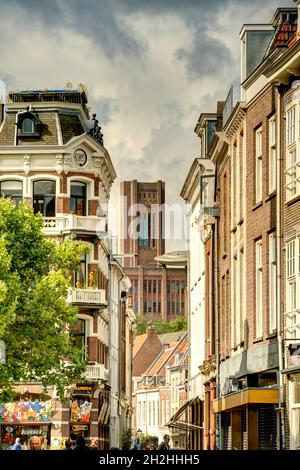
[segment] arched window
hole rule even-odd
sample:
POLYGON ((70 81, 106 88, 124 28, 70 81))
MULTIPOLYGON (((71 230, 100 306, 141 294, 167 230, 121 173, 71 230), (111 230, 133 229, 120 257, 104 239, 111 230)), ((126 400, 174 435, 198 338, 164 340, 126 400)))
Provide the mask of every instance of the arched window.
POLYGON ((13 180, 7 180, 5 181, 1 181, 0 184, 0 195, 5 197, 9 197, 15 201, 16 205, 22 200, 22 195, 23 191, 22 187, 22 183, 21 181, 13 180))
MULTIPOLYGON (((74 344, 78 349, 82 349, 87 347, 86 329, 86 320, 82 319, 78 319, 71 325, 70 329, 74 344)), ((83 361, 86 357, 86 348, 85 351, 82 358, 83 361)))
POLYGON ((35 133, 35 124, 33 120, 34 119, 26 118, 22 121, 22 133, 25 134, 31 134, 35 133))
POLYGON ((43 217, 55 217, 56 212, 55 207, 56 185, 55 181, 47 180, 39 180, 34 182, 33 187, 33 203, 34 213, 40 212, 43 217))
POLYGON ((87 215, 87 203, 86 192, 87 194, 86 187, 86 183, 76 181, 72 181, 71 183, 70 200, 70 211, 72 214, 76 214, 80 216, 83 216, 87 215))

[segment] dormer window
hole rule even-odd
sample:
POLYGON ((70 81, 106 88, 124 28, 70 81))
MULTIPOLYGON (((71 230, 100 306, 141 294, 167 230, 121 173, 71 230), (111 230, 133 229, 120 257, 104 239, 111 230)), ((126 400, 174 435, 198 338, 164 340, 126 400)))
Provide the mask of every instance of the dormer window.
POLYGON ((30 110, 32 109, 28 107, 26 112, 19 113, 18 118, 17 126, 18 130, 18 136, 39 136, 40 134, 40 129, 39 131, 40 123, 37 115, 30 110))

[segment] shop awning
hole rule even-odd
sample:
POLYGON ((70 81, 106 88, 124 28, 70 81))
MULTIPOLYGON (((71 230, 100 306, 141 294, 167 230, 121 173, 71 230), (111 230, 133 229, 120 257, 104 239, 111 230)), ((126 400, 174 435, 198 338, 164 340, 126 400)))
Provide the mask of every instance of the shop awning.
POLYGON ((196 425, 180 419, 185 411, 197 401, 200 401, 200 399, 198 395, 184 403, 172 417, 168 423, 165 425, 171 428, 175 428, 185 430, 196 430, 203 429, 203 427, 198 425, 196 425))
POLYGON ((278 388, 269 389, 267 388, 249 388, 236 392, 235 392, 217 399, 213 401, 212 406, 212 412, 217 413, 224 411, 229 410, 233 408, 245 406, 251 404, 279 404, 279 392, 278 388))

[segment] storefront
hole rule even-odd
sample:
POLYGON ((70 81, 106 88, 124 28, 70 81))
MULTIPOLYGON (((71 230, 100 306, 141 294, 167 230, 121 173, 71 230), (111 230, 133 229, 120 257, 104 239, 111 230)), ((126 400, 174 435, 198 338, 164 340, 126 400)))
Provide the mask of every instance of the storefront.
POLYGON ((80 435, 86 439, 90 438, 90 430, 91 416, 92 404, 93 386, 89 385, 82 384, 81 386, 80 384, 73 388, 71 396, 70 424, 70 439, 75 440, 80 435))
POLYGON ((41 437, 42 441, 42 448, 48 448, 51 444, 51 416, 52 410, 51 401, 42 402, 36 399, 37 400, 21 400, 17 402, 8 403, 4 404, 0 404, 0 450, 7 450, 13 445, 17 437, 21 438, 24 444, 27 445, 29 440, 32 435, 37 435, 41 437))

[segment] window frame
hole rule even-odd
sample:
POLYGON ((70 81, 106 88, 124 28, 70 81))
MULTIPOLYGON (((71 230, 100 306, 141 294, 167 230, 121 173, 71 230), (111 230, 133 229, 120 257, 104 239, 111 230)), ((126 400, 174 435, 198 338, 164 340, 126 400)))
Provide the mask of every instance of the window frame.
POLYGON ((35 214, 39 212, 41 213, 43 218, 49 218, 56 217, 57 207, 56 209, 57 201, 57 181, 52 179, 42 178, 41 179, 37 179, 33 180, 32 185, 32 204, 34 211, 35 214), (43 209, 46 209, 47 207, 45 204, 45 198, 50 196, 54 197, 54 215, 48 215, 46 214, 46 210, 43 210, 43 214, 40 210, 36 211, 35 206, 35 200, 43 198, 43 209), (41 183, 42 182, 49 182, 54 184, 55 186, 55 190, 54 194, 46 193, 40 194, 35 192, 35 186, 37 183, 41 183), (39 196, 39 198, 36 197, 39 196))
POLYGON ((257 204, 261 202, 263 198, 263 166, 262 162, 263 150, 263 129, 261 124, 255 131, 255 203, 257 204))

